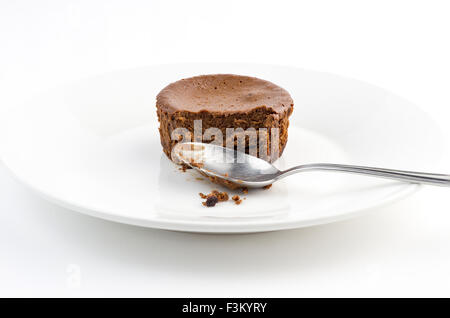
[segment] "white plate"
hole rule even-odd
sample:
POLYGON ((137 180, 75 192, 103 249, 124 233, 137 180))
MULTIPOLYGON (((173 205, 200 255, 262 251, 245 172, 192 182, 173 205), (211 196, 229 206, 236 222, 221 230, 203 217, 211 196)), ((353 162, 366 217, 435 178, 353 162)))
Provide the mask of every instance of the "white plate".
POLYGON ((21 181, 51 201, 76 211, 114 221, 154 228, 185 231, 227 233, 268 231, 302 227, 344 219, 374 207, 396 200, 418 189, 417 185, 382 180, 374 178, 331 173, 308 173, 292 176, 275 184, 270 190, 251 190, 244 202, 238 206, 229 201, 212 208, 202 207, 198 192, 208 192, 218 186, 197 179, 194 171, 183 173, 163 155, 159 141, 158 126, 155 111, 155 96, 167 83, 189 76, 210 73, 233 73, 256 76, 275 82, 288 90, 292 95, 295 105, 289 130, 289 140, 284 154, 277 164, 281 167, 310 162, 330 162, 425 170, 430 168, 440 153, 440 133, 431 120, 421 111, 410 103, 384 90, 365 83, 333 75, 287 67, 241 64, 182 64, 150 67, 111 73, 81 81, 41 95, 31 100, 11 114, 4 125, 1 152, 4 163, 21 181))

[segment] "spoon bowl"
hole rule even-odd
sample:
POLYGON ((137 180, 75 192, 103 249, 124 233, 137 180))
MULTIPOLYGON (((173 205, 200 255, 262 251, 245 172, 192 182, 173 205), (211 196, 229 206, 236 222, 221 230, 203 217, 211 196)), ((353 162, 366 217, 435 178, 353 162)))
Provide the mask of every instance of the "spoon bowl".
POLYGON ((268 162, 259 158, 227 148, 212 144, 192 142, 186 143, 178 143, 174 148, 172 152, 172 158, 200 171, 206 175, 230 181, 244 187, 263 187, 273 183, 281 171, 268 162))

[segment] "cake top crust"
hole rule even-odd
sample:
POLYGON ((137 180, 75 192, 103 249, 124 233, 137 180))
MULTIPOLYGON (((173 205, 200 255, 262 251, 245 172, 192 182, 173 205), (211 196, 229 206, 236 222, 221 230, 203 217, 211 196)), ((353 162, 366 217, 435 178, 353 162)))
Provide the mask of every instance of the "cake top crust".
POLYGON ((183 79, 170 84, 163 89, 157 96, 157 105, 164 111, 171 113, 179 111, 195 112, 206 112, 222 114, 227 113, 246 113, 255 109, 262 108, 266 108, 275 113, 283 113, 293 107, 293 101, 289 93, 284 89, 268 81, 253 77, 228 74, 214 74, 210 75, 204 75, 183 79))

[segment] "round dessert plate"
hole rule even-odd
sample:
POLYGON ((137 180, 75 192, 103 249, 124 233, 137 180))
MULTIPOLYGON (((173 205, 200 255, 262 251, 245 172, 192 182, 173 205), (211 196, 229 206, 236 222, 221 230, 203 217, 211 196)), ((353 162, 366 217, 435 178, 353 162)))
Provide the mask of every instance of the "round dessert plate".
POLYGON ((229 190, 230 195, 239 194, 244 200, 238 206, 232 200, 218 204, 213 208, 203 207, 199 192, 208 193, 214 189, 225 190, 211 183, 192 170, 183 172, 164 155, 160 144, 154 96, 169 83, 182 78, 211 73, 232 73, 259 77, 273 82, 290 92, 294 100, 294 111, 290 119, 289 138, 284 154, 276 164, 280 169, 303 163, 324 162, 365 165, 414 170, 431 170, 440 154, 441 136, 437 127, 422 111, 404 99, 377 87, 358 81, 334 75, 288 67, 248 64, 176 64, 141 68, 110 73, 80 81, 40 95, 14 108, 1 126, 0 154, 4 163, 20 181, 52 202, 79 212, 113 221, 153 228, 197 232, 220 233, 258 232, 296 228, 332 222, 358 215, 367 210, 396 200, 415 191, 418 185, 359 176, 325 172, 313 172, 294 175, 274 184, 270 190, 250 189, 248 194, 229 190))

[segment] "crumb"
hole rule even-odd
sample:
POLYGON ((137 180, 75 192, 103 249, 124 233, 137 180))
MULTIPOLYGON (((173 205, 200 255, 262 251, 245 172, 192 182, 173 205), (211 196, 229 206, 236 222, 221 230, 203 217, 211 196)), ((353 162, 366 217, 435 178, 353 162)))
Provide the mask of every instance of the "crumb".
POLYGON ((229 198, 229 196, 227 192, 220 192, 216 190, 214 190, 213 189, 212 194, 216 196, 220 202, 227 201, 229 198))
POLYGON ((190 164, 193 168, 194 167, 201 169, 204 165, 205 164, 191 161, 190 164))
POLYGON ((216 196, 212 195, 213 196, 208 196, 208 197, 204 203, 203 201, 203 205, 204 205, 208 207, 214 207, 219 201, 219 200, 216 196))
POLYGON ((244 194, 248 194, 248 189, 249 188, 245 187, 243 189, 242 187, 242 191, 244 194))
POLYGON ((205 206, 212 207, 214 206, 219 202, 229 201, 229 196, 227 192, 220 192, 216 190, 214 190, 210 192, 212 193, 206 195, 202 193, 199 193, 199 195, 202 199, 206 199, 206 201, 201 203, 205 206))
POLYGON ((241 187, 241 186, 233 182, 216 176, 212 176, 205 174, 204 174, 211 182, 223 185, 233 190, 241 187))
POLYGON ((232 199, 236 205, 237 205, 241 204, 243 199, 240 198, 239 195, 234 195, 232 198, 232 199))
POLYGON ((200 181, 204 180, 204 179, 200 177, 196 177, 195 179, 200 181))
POLYGON ((272 184, 270 184, 265 186, 264 185, 263 189, 266 190, 271 188, 272 186, 272 184))
POLYGON ((185 164, 181 164, 183 165, 177 170, 183 171, 181 172, 186 172, 186 170, 191 169, 193 168, 185 164))
POLYGON ((205 171, 210 173, 214 173, 213 171, 206 169, 203 168, 204 171, 199 171, 200 174, 207 178, 213 183, 219 184, 224 186, 232 190, 236 190, 237 189, 242 188, 242 185, 238 183, 242 183, 242 179, 235 182, 224 179, 224 177, 228 177, 230 175, 226 174, 225 173, 222 177, 210 175, 204 172, 205 171))

